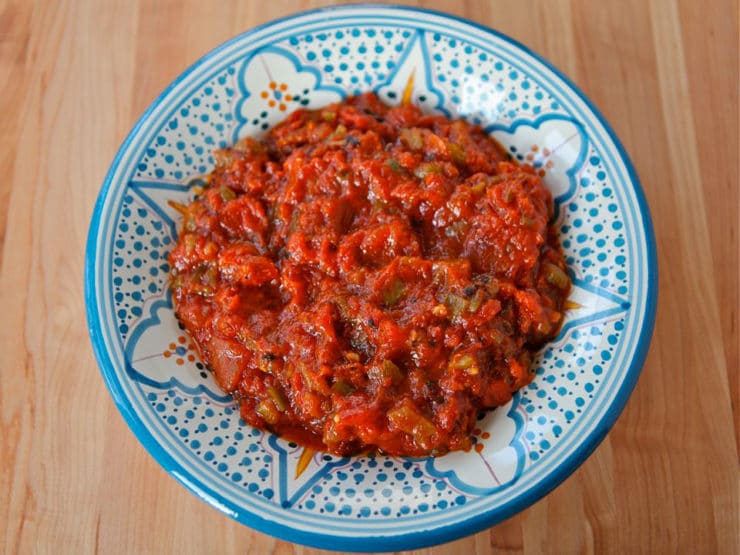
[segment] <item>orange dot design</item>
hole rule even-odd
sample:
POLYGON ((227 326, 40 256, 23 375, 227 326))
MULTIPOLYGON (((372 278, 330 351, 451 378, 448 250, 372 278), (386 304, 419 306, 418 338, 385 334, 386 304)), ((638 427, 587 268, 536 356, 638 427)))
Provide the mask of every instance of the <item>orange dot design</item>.
MULTIPOLYGON (((184 334, 177 337, 176 341, 170 342, 167 349, 162 352, 162 356, 167 359, 179 354, 177 349, 183 346, 189 351, 194 350, 195 346, 184 334)), ((196 361, 196 357, 191 351, 186 355, 180 356, 176 356, 175 363, 179 366, 184 365, 186 360, 192 363, 196 361)))
POLYGON ((278 83, 273 81, 269 83, 268 88, 270 90, 264 90, 260 92, 260 98, 267 101, 267 105, 271 108, 277 107, 282 112, 286 111, 288 107, 285 102, 278 102, 283 99, 287 102, 293 101, 295 95, 287 94, 288 87, 288 83, 278 83))
POLYGON ((549 148, 542 148, 539 155, 540 148, 537 144, 530 146, 530 152, 525 155, 526 162, 532 162, 539 161, 543 162, 537 171, 537 175, 544 178, 548 170, 551 170, 555 164, 552 159, 548 159, 552 152, 549 148))

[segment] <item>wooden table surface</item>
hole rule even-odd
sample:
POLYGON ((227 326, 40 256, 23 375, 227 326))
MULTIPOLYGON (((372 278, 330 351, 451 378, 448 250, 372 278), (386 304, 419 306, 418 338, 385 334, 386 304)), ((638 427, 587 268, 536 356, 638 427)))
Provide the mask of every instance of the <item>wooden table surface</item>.
MULTIPOLYGON (((5 553, 299 553, 321 553, 257 533, 217 513, 169 478, 129 431, 107 392, 92 353, 85 322, 82 272, 86 236, 94 202, 107 168, 123 138, 147 105, 184 68, 219 43, 250 27, 323 2, 266 1, 136 0, 73 2, 1 0, 0 9, 0 221, 0 552, 5 553)), ((463 16, 497 29, 526 44, 561 68, 596 103, 621 138, 639 173, 654 219, 660 267, 660 296, 655 333, 642 377, 615 427, 589 460, 553 493, 515 517, 477 535, 418 553, 581 552, 614 553, 738 553, 738 405, 740 392, 738 377, 738 6, 733 1, 499 1, 489 2, 440 0, 417 3, 463 16)))

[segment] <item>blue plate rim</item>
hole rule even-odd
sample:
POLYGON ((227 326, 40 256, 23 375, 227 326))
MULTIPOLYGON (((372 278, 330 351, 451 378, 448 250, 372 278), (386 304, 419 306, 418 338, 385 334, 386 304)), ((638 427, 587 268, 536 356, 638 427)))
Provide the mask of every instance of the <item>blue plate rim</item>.
POLYGON ((364 552, 422 548, 454 540, 485 529, 512 516, 539 500, 559 485, 581 465, 603 440, 622 412, 637 382, 647 355, 654 328, 658 295, 658 274, 657 251, 652 219, 642 185, 626 150, 608 122, 588 97, 573 82, 551 63, 528 47, 501 32, 465 18, 432 9, 370 3, 330 6, 303 11, 269 21, 239 34, 209 51, 177 76, 151 103, 137 121, 119 148, 106 175, 94 207, 86 243, 84 280, 86 312, 89 333, 97 362, 109 391, 128 426, 152 457, 185 488, 204 501, 232 518, 257 530, 279 538, 318 548, 364 552), (122 395, 108 351, 100 333, 101 323, 96 312, 97 292, 94 279, 97 259, 97 234, 104 206, 122 158, 141 128, 170 92, 196 69, 233 44, 276 24, 296 18, 339 11, 368 9, 393 10, 420 15, 431 15, 468 25, 501 40, 531 56, 560 79, 586 106, 603 128, 615 147, 629 177, 637 203, 645 236, 647 269, 646 282, 646 312, 633 357, 621 386, 600 422, 572 453, 536 486, 514 500, 472 516, 466 521, 430 530, 368 538, 354 538, 302 531, 282 524, 272 522, 229 502, 191 476, 153 437, 122 395))

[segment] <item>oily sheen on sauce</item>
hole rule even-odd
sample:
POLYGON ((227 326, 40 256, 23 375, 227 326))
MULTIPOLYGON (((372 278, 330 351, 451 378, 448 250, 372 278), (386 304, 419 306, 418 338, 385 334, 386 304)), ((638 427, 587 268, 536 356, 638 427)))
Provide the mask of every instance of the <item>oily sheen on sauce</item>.
POLYGON ((176 312, 221 387, 239 401, 244 421, 305 445, 342 455, 371 451, 410 456, 435 455, 471 447, 471 432, 481 411, 506 403, 514 392, 531 381, 531 354, 558 333, 570 281, 554 229, 550 224, 552 197, 533 168, 514 163, 492 138, 475 125, 424 114, 411 104, 388 108, 370 93, 316 111, 299 110, 269 131, 262 140, 247 138, 217 154, 217 164, 201 194, 189 206, 175 205, 184 217, 177 245, 170 254, 171 282, 176 312))

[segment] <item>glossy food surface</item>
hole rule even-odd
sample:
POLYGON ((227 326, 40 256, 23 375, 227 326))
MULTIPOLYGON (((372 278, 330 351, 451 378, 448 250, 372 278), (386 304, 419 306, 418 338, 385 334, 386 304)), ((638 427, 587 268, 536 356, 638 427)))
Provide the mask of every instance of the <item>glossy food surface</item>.
POLYGON ((217 154, 217 165, 201 195, 190 206, 178 205, 185 218, 178 242, 170 257, 176 311, 221 387, 239 400, 243 420, 303 444, 338 454, 378 451, 396 455, 433 455, 471 447, 471 432, 481 411, 506 403, 514 392, 531 381, 531 354, 558 331, 570 281, 553 229, 547 224, 552 213, 552 197, 533 168, 514 163, 481 129, 461 121, 426 115, 413 105, 387 107, 369 93, 316 111, 297 110, 259 141, 249 138, 217 154))

